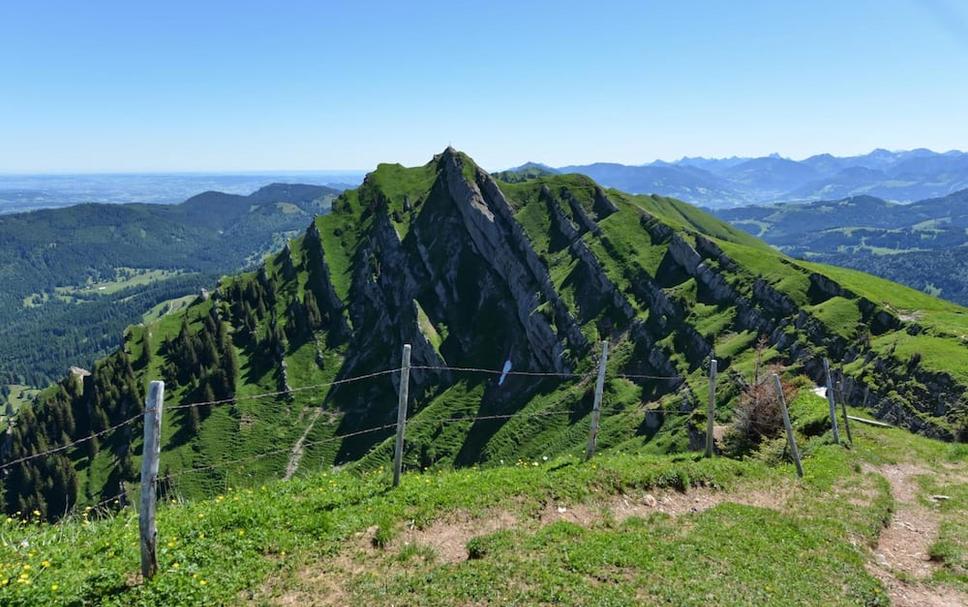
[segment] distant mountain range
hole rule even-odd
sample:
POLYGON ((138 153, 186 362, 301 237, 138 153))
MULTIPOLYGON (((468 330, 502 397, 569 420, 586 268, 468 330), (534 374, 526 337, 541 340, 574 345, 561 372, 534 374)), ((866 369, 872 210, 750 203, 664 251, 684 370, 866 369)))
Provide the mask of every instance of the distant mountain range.
POLYGON ((947 195, 968 187, 968 153, 957 151, 939 153, 926 149, 895 151, 877 149, 866 155, 844 157, 822 154, 797 161, 776 155, 754 158, 683 158, 674 162, 657 161, 643 165, 627 165, 612 163, 598 163, 553 168, 533 163, 500 173, 506 177, 509 173, 543 170, 549 172, 584 174, 604 185, 633 193, 654 193, 678 198, 710 208, 720 208, 793 201, 832 200, 861 195, 875 196, 889 201, 908 202, 947 195))
POLYGON ((928 199, 909 204, 892 203, 872 196, 855 196, 833 201, 821 201, 803 204, 782 204, 717 210, 716 214, 722 219, 753 234, 793 256, 864 270, 962 304, 968 304, 968 189, 944 197, 928 199))
POLYGON ((275 172, 223 173, 145 173, 61 174, 0 174, 0 215, 46 208, 57 208, 86 203, 102 203, 121 204, 132 203, 177 204, 200 192, 218 191, 230 194, 247 194, 269 183, 296 183, 322 185, 341 190, 359 185, 364 172, 338 171, 280 171, 275 172))

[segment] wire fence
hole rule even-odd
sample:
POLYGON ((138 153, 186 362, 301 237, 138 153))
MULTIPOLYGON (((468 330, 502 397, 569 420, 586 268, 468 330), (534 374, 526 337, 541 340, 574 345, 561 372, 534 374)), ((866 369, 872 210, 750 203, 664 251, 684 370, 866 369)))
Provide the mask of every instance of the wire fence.
MULTIPOLYGON (((341 385, 350 384, 401 372, 401 367, 396 367, 331 381, 281 390, 255 394, 239 395, 218 399, 190 402, 165 407, 165 411, 170 412, 202 407, 210 407, 235 404, 239 402, 284 397, 294 394, 321 390, 341 385)), ((500 376, 541 377, 563 379, 589 379, 593 373, 585 373, 533 371, 507 371, 487 368, 439 365, 412 365, 411 370, 442 371, 457 373, 476 373, 500 376)), ((56 454, 105 436, 124 427, 141 420, 144 416, 140 413, 107 428, 61 445, 14 459, 0 465, 0 472, 14 466, 56 454)), ((612 376, 627 379, 641 379, 657 381, 668 380, 682 380, 682 375, 654 375, 619 373, 612 376)), ((519 414, 482 416, 465 419, 476 421, 508 419, 519 414)), ((382 427, 367 429, 363 434, 386 428, 382 427)), ((451 419, 438 420, 444 422, 458 421, 451 419)), ((332 439, 348 438, 351 436, 340 436, 332 439)))
MULTIPOLYGON (((307 449, 346 441, 359 436, 396 431, 393 485, 398 485, 402 468, 410 375, 411 370, 482 374, 501 377, 500 386, 508 376, 535 378, 574 379, 580 388, 596 373, 495 369, 438 365, 410 365, 410 346, 406 345, 401 366, 296 388, 184 403, 167 407, 168 412, 282 397, 399 374, 398 416, 396 423, 381 423, 312 440, 307 439, 324 410, 320 404, 296 442, 231 459, 195 465, 159 475, 161 419, 163 409, 164 382, 152 381, 143 415, 145 436, 142 461, 141 504, 149 507, 139 509, 142 555, 142 575, 147 579, 157 573, 155 505, 160 489, 162 494, 176 494, 173 482, 181 478, 223 469, 226 486, 230 469, 268 458, 288 454, 285 479, 290 479, 298 468, 307 449)), ((602 342, 602 353, 597 362, 597 376, 592 407, 562 406, 561 398, 539 410, 423 418, 418 422, 440 426, 459 424, 535 419, 562 416, 589 415, 590 423, 585 460, 594 456, 601 415, 633 414, 663 418, 694 417, 700 412, 691 391, 686 390, 687 399, 677 408, 655 408, 654 403, 604 408, 602 404, 606 377, 636 380, 685 382, 686 376, 634 373, 607 373, 608 343, 602 342)), ((0 465, 0 472, 35 459, 51 456, 133 424, 143 416, 139 414, 90 435, 53 448, 26 455, 0 465)), ((717 361, 709 359, 709 400, 706 409, 706 456, 714 455, 713 438, 716 398, 717 361)), ((781 405, 790 446, 800 477, 802 470, 778 374, 771 373, 781 405)), ((119 508, 131 501, 122 481, 117 494, 103 499, 88 507, 87 511, 119 508)), ((754 380, 746 387, 757 387, 766 380, 766 376, 754 380)), ((239 417, 240 430, 244 420, 239 417)))

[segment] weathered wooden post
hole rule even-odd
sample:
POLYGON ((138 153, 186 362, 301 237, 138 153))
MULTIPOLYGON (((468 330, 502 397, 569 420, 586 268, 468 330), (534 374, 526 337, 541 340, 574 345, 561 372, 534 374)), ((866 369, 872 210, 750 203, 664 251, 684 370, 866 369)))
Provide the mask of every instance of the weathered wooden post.
POLYGON ((407 413, 411 359, 411 344, 405 344, 403 348, 401 367, 401 374, 399 388, 398 409, 397 430, 394 454, 393 486, 398 487, 401 476, 405 429, 407 413))
POLYGON ((718 363, 715 358, 711 358, 709 372, 709 391, 707 409, 706 440, 705 453, 706 458, 714 455, 714 431, 715 411, 716 389, 718 363))
POLYGON ((835 443, 839 445, 840 441, 838 425, 836 417, 836 407, 833 386, 828 359, 824 357, 823 362, 826 381, 826 392, 829 408, 829 414, 831 422, 833 438, 835 443))
POLYGON ((600 415, 600 411, 603 395, 605 376, 608 353, 608 341, 603 339, 601 357, 599 363, 598 375, 595 388, 590 430, 585 458, 586 461, 593 457, 595 453, 597 445, 597 437, 599 429, 600 415))
POLYGON ((845 429, 849 445, 852 445, 852 435, 849 423, 849 418, 844 395, 844 375, 842 369, 839 373, 838 382, 838 391, 842 412, 845 429))
POLYGON ((143 456, 141 476, 141 500, 139 518, 141 557, 141 570, 143 579, 148 580, 157 573, 158 567, 156 550, 157 540, 157 533, 155 517, 156 507, 156 485, 159 467, 161 422, 164 396, 164 381, 152 381, 150 384, 144 414, 144 427, 143 456))
POLYGON ((780 405, 784 424, 791 453, 796 469, 798 477, 803 477, 803 470, 801 461, 787 407, 785 401, 782 384, 779 375, 775 373, 773 375, 778 401, 780 405))

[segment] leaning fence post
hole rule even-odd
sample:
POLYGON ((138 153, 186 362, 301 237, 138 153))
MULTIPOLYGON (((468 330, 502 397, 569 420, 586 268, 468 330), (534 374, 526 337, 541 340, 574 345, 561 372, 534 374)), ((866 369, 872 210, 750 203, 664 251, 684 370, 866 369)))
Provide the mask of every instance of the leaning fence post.
POLYGON ((838 425, 836 417, 836 407, 833 387, 828 359, 824 357, 823 362, 826 381, 826 392, 829 408, 829 414, 831 422, 834 443, 839 445, 840 441, 838 425))
POLYGON ((411 352, 411 344, 404 344, 403 349, 401 367, 401 373, 399 389, 397 428, 394 456, 393 487, 398 487, 401 478, 405 428, 407 413, 411 352))
POLYGON ((773 375, 777 396, 780 406, 789 446, 794 462, 798 476, 803 478, 803 470, 801 461, 787 407, 785 401, 782 385, 779 375, 775 373, 773 375))
POLYGON ((850 428, 845 396, 844 395, 844 375, 842 369, 839 373, 838 388, 839 397, 841 405, 845 431, 847 436, 848 443, 852 446, 852 434, 850 428))
POLYGON ((711 457, 714 453, 714 431, 715 411, 716 389, 718 361, 711 357, 709 372, 709 391, 707 409, 706 440, 705 453, 705 457, 711 457))
POLYGON ((164 381, 152 381, 149 388, 144 415, 144 428, 143 455, 141 477, 141 498, 139 520, 142 577, 146 580, 151 578, 156 574, 158 567, 156 550, 157 532, 155 519, 156 501, 156 484, 159 466, 161 421, 164 396, 164 381))
POLYGON ((601 357, 599 363, 598 375, 595 388, 590 430, 586 452, 585 459, 588 460, 594 455, 597 445, 597 437, 599 429, 600 411, 603 394, 608 351, 608 341, 603 339, 601 357))

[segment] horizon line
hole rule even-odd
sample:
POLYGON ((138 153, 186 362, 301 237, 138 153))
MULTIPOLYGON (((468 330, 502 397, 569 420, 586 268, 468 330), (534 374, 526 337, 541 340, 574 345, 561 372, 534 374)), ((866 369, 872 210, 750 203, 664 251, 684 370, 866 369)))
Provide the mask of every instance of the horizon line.
MULTIPOLYGON (((124 170, 108 169, 86 170, 61 169, 28 171, 9 171, 0 169, 0 177, 28 176, 32 177, 79 176, 183 175, 188 176, 227 176, 231 175, 272 176, 314 174, 340 176, 358 175, 363 176, 373 171, 376 167, 368 169, 335 169, 331 168, 309 169, 149 169, 124 170)), ((529 160, 494 171, 511 170, 527 164, 538 164, 555 169, 603 164, 613 164, 631 167, 643 167, 658 163, 676 164, 686 160, 751 160, 774 157, 795 162, 801 162, 813 157, 826 155, 836 158, 853 158, 867 156, 879 151, 895 154, 918 151, 926 151, 936 155, 959 154, 967 154, 965 150, 954 148, 943 151, 938 151, 925 147, 890 149, 882 147, 876 147, 865 153, 839 155, 828 152, 820 152, 796 158, 776 152, 761 155, 745 156, 738 155, 724 156, 685 155, 669 160, 658 158, 636 164, 605 160, 599 160, 583 163, 569 163, 554 165, 538 160, 529 160)))

